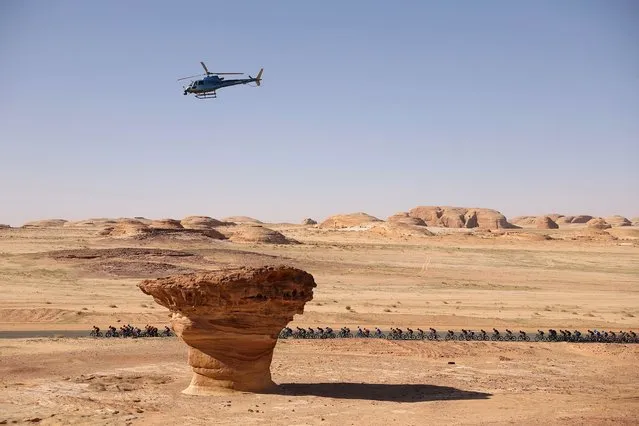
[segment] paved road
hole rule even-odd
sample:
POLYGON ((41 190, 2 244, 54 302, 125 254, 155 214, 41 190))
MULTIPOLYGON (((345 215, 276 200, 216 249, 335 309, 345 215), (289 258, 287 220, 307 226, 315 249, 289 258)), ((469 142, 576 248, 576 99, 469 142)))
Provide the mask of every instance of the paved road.
MULTIPOLYGON (((68 338, 89 337, 90 330, 82 331, 84 330, 41 330, 19 331, 0 331, 0 339, 10 339, 31 338, 64 337, 68 338)), ((439 332, 439 340, 444 341, 445 333, 439 332)), ((531 342, 535 342, 534 335, 529 335, 531 342)), ((459 336, 462 334, 456 331, 455 336, 459 336)), ((391 330, 381 330, 386 334, 391 330)), ((352 334, 355 335, 356 331, 352 334)), ((353 332, 352 328, 350 332, 353 332)), ((293 339, 291 336, 289 339, 293 339)), ((426 338, 424 341, 428 341, 426 338)))
MULTIPOLYGON (((89 334, 90 330, 82 331, 84 330, 41 330, 19 331, 0 331, 0 339, 34 338, 51 337, 66 337, 71 338, 86 337, 90 337, 89 334)), ((382 330, 386 334, 390 332, 390 330, 382 330)), ((443 340, 443 333, 440 333, 440 339, 443 340)), ((352 331, 354 336, 357 331, 358 330, 352 331)), ((106 330, 102 330, 103 334, 106 330)))
POLYGON ((0 339, 32 338, 49 337, 71 337, 75 338, 80 337, 88 337, 89 331, 77 330, 41 330, 19 331, 0 331, 0 339))

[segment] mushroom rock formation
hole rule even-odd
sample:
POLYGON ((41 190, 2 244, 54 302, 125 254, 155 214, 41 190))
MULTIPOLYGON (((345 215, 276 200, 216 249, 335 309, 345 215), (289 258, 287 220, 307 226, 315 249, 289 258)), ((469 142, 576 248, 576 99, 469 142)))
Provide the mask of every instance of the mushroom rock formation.
POLYGON ((622 216, 618 215, 613 215, 615 216, 610 216, 605 218, 605 221, 609 224, 615 227, 622 226, 631 226, 632 222, 626 218, 622 216))
POLYGON ((225 389, 253 392, 267 392, 275 386, 270 374, 270 365, 279 333, 293 318, 295 314, 303 314, 305 302, 312 300, 315 283, 312 275, 302 270, 285 266, 268 266, 257 268, 243 268, 187 274, 142 281, 138 286, 145 294, 153 296, 154 300, 171 311, 171 323, 176 333, 189 347, 188 361, 194 373, 190 386, 182 393, 194 395, 211 395, 225 389))
POLYGON ((593 217, 589 215, 577 215, 572 219, 571 223, 576 224, 585 224, 589 221, 593 219, 593 217))
POLYGON ((318 222, 310 218, 306 218, 302 221, 302 225, 316 225, 317 223, 318 222))
POLYGON ((556 222, 552 221, 554 220, 548 216, 539 216, 541 217, 537 217, 535 221, 535 225, 537 229, 558 229, 559 227, 556 222))
POLYGON ((606 222, 603 218, 593 218, 587 222, 587 227, 602 230, 611 228, 612 226, 606 222))

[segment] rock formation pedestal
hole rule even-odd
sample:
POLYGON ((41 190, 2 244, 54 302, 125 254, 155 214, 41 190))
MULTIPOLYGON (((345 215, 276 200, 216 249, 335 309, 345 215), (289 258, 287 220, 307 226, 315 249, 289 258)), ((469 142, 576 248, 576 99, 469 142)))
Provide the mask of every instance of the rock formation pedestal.
POLYGON ((144 281, 137 286, 146 294, 153 296, 155 301, 171 310, 172 314, 171 322, 175 332, 189 347, 188 363, 192 366, 194 375, 190 385, 183 393, 195 395, 215 394, 224 389, 254 392, 267 392, 275 386, 271 378, 270 367, 274 348, 280 331, 293 319, 294 315, 303 313, 305 303, 312 299, 315 283, 312 275, 298 269, 284 266, 270 267, 244 268, 180 275, 144 281))

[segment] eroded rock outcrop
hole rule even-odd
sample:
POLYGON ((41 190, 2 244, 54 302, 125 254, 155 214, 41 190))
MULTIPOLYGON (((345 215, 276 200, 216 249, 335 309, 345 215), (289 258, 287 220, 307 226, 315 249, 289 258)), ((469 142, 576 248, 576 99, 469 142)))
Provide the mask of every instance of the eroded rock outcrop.
POLYGON ((632 226, 633 227, 615 227, 608 230, 607 232, 617 238, 623 240, 639 240, 639 231, 636 227, 632 226))
POLYGON ((383 222, 376 217, 370 215, 362 212, 358 212, 356 213, 332 215, 319 224, 319 228, 329 228, 333 229, 348 228, 356 226, 360 226, 366 224, 370 224, 374 222, 383 222))
POLYGON ((120 237, 134 237, 150 233, 152 231, 149 226, 136 219, 120 219, 113 225, 106 226, 99 234, 103 236, 120 237))
POLYGON ((534 233, 530 232, 508 231, 500 235, 499 238, 512 240, 523 241, 545 241, 553 239, 545 234, 534 233))
POLYGON ((615 216, 609 216, 605 218, 605 221, 609 224, 614 227, 625 226, 631 226, 632 222, 628 219, 622 216, 618 215, 613 215, 615 216))
POLYGON ((439 219, 443 213, 443 209, 441 207, 433 206, 421 206, 411 209, 408 213, 409 216, 414 217, 421 219, 429 226, 437 226, 439 219))
POLYGON ((295 244, 300 242, 287 237, 281 233, 272 229, 256 224, 242 224, 234 226, 219 228, 221 233, 232 242, 245 243, 285 244, 295 244))
POLYGON ((538 229, 558 229, 559 227, 557 224, 551 217, 547 216, 540 216, 535 219, 535 227, 538 229))
POLYGON ((275 386, 271 377, 270 366, 279 331, 293 319, 294 315, 303 313, 305 303, 312 299, 315 283, 312 275, 299 269, 285 266, 267 266, 258 268, 245 268, 188 274, 143 281, 138 286, 144 293, 152 296, 157 303, 168 308, 172 312, 171 323, 176 333, 189 347, 188 361, 194 373, 190 386, 183 393, 195 395, 215 394, 224 388, 252 392, 267 392, 275 386))
POLYGON ((167 218, 165 219, 160 219, 154 220, 150 223, 150 227, 157 229, 171 229, 169 230, 183 229, 183 227, 179 220, 167 218))
POLYGON ((317 221, 316 221, 311 218, 306 218, 302 221, 302 225, 316 225, 317 223, 317 221))
POLYGON ((536 216, 519 216, 512 218, 510 221, 511 223, 520 226, 529 226, 534 225, 537 218, 536 216))
MULTIPOLYGON (((575 232, 564 235, 563 238, 565 239, 581 241, 613 241, 618 239, 606 231, 601 229, 587 227, 579 230, 575 232)), ((609 227, 611 226, 607 225, 609 227)))
POLYGON ((422 226, 426 226, 426 223, 421 219, 416 217, 412 217, 406 212, 401 212, 388 217, 387 221, 391 223, 402 223, 407 225, 422 226))
POLYGON ((423 220, 427 226, 455 228, 470 228, 497 229, 509 229, 516 228, 516 226, 508 222, 505 216, 496 210, 481 208, 472 208, 454 207, 446 206, 442 207, 436 206, 418 206, 408 211, 409 216, 418 218, 423 220))
POLYGON ((369 235, 377 235, 390 238, 400 238, 404 239, 412 237, 418 237, 433 236, 434 234, 422 225, 413 225, 401 222, 381 222, 375 224, 365 231, 363 231, 369 235))
POLYGON ((606 222, 603 218, 593 218, 586 223, 587 227, 602 230, 611 228, 612 226, 606 222))
POLYGON ((589 221, 593 219, 593 216, 587 215, 577 215, 572 219, 571 223, 576 224, 585 224, 589 221))
POLYGON ((181 225, 186 229, 190 229, 205 230, 212 229, 221 226, 229 225, 230 223, 225 222, 206 216, 188 216, 180 221, 181 225))
POLYGON ((141 239, 159 238, 196 239, 200 238, 222 240, 226 239, 226 236, 214 229, 197 229, 183 228, 179 221, 168 219, 151 222, 156 226, 149 226, 139 220, 133 219, 123 219, 118 221, 115 225, 106 227, 98 234, 102 236, 141 239))
POLYGON ((47 219, 46 220, 42 220, 30 221, 21 226, 24 228, 41 228, 58 227, 62 227, 68 221, 63 219, 47 219))
POLYGON ((88 219, 76 221, 65 222, 63 227, 68 228, 89 228, 102 227, 107 226, 114 225, 118 222, 116 220, 107 218, 92 218, 88 219))
POLYGON ((573 219, 574 219, 574 216, 562 216, 555 220, 555 222, 559 225, 566 225, 571 224, 573 219))
MULTIPOLYGON (((451 207, 453 208, 447 208, 443 210, 441 215, 439 218, 439 225, 448 228, 466 228, 466 223, 465 216, 469 209, 451 207)), ((475 210, 474 214, 476 223, 477 212, 475 210)))
POLYGON ((264 223, 263 222, 257 219, 251 217, 245 216, 231 216, 221 219, 225 222, 238 223, 260 224, 264 223))

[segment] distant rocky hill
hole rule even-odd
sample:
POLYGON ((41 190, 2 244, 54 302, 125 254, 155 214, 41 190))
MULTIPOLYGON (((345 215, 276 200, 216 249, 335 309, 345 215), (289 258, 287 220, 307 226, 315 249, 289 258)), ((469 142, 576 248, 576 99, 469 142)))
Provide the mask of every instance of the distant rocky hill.
POLYGON ((633 221, 619 215, 609 216, 605 218, 588 215, 574 215, 550 214, 539 216, 519 216, 512 219, 511 222, 516 225, 522 227, 533 227, 549 229, 557 229, 554 225, 547 220, 551 220, 558 228, 584 225, 591 228, 602 229, 607 229, 614 227, 633 226, 633 221))
POLYGON ((221 219, 225 222, 239 223, 241 224, 245 223, 250 224, 262 224, 263 222, 257 219, 251 217, 245 216, 231 216, 221 219))
POLYGON ((471 228, 494 229, 510 229, 518 227, 507 221, 506 217, 498 211, 485 208, 474 208, 439 206, 418 206, 408 211, 408 216, 423 220, 427 226, 452 228, 471 228))
POLYGON ((336 229, 343 228, 347 228, 355 226, 359 226, 367 223, 376 222, 381 222, 381 220, 375 217, 362 212, 356 212, 358 213, 344 214, 340 214, 331 216, 326 219, 320 223, 319 228, 331 228, 336 229))

